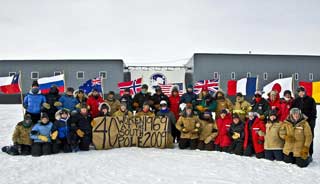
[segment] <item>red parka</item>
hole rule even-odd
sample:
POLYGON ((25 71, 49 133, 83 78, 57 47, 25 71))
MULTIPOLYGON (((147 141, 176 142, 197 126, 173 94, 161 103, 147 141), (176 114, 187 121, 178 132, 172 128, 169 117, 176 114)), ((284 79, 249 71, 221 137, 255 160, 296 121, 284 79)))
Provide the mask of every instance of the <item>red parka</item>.
POLYGON ((169 98, 170 106, 170 111, 174 113, 172 114, 174 114, 177 121, 179 118, 179 107, 180 97, 179 95, 175 96, 171 95, 169 98))
POLYGON ((243 143, 244 150, 246 149, 248 145, 249 135, 249 131, 251 131, 252 138, 252 142, 254 149, 255 153, 259 153, 264 152, 264 136, 260 136, 257 132, 261 131, 264 133, 266 132, 266 128, 264 122, 257 117, 255 118, 250 130, 249 129, 249 120, 245 123, 245 127, 244 131, 245 135, 244 144, 243 143))
POLYGON ((232 141, 230 137, 228 136, 228 132, 230 127, 232 123, 232 119, 231 114, 227 114, 223 120, 220 116, 217 120, 218 135, 217 136, 214 143, 219 146, 222 147, 227 147, 231 145, 232 141))
POLYGON ((100 103, 104 102, 103 98, 99 95, 99 96, 100 97, 96 98, 91 95, 90 95, 87 101, 87 105, 90 106, 90 113, 92 118, 94 118, 98 116, 99 114, 99 108, 98 110, 100 103))

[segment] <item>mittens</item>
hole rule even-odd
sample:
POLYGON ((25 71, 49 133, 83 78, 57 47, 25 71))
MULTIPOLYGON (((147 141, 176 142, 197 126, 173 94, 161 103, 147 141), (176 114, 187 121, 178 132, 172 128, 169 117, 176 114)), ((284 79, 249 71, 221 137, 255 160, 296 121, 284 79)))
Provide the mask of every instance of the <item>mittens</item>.
POLYGON ((205 144, 207 144, 212 141, 212 137, 210 136, 208 136, 204 141, 205 144))
POLYGON ((39 139, 44 142, 48 142, 48 138, 47 137, 42 135, 38 135, 38 139, 39 139))
POLYGON ((51 139, 53 140, 57 140, 56 139, 58 135, 58 131, 54 131, 51 135, 51 139))
POLYGON ((233 137, 231 138, 235 140, 240 138, 240 133, 234 132, 232 136, 233 137))
POLYGON ((62 103, 58 101, 54 103, 55 108, 56 107, 58 107, 62 106, 62 103))
POLYGON ((77 130, 76 132, 78 136, 82 138, 83 136, 84 138, 84 134, 85 134, 82 130, 78 129, 77 130))
POLYGON ((309 147, 304 146, 302 149, 300 154, 302 159, 306 160, 308 158, 309 154, 309 147))
POLYGON ((50 104, 46 103, 43 103, 42 106, 46 109, 50 109, 50 104))

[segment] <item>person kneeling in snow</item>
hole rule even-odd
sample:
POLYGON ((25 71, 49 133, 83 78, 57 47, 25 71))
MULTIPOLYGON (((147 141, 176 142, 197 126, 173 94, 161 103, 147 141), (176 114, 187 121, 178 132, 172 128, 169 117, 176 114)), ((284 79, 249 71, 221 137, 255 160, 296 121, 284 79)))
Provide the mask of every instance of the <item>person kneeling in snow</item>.
POLYGON ((88 151, 91 142, 92 132, 91 124, 92 119, 88 112, 88 108, 85 104, 80 108, 80 112, 77 113, 71 116, 71 137, 72 151, 75 152, 79 150, 84 151, 88 151))
POLYGON ((242 116, 236 113, 234 114, 233 115, 233 121, 228 132, 228 135, 231 139, 232 137, 232 142, 229 148, 229 152, 238 155, 243 155, 243 151, 244 133, 244 124, 242 120, 241 119, 242 116))
POLYGON ((201 124, 199 118, 193 114, 193 112, 192 107, 189 106, 185 108, 185 109, 182 116, 181 115, 176 124, 176 128, 181 132, 181 137, 179 143, 179 148, 182 149, 187 149, 189 146, 192 150, 197 149, 197 147, 199 136, 199 131, 201 127, 201 124))
POLYGON ((211 112, 210 110, 206 110, 205 112, 200 114, 201 125, 201 129, 200 134, 198 145, 198 149, 202 150, 213 151, 214 149, 214 141, 218 134, 217 126, 215 122, 212 118, 211 112))
POLYGON ((36 156, 47 155, 51 154, 51 136, 53 124, 52 122, 49 122, 49 118, 47 114, 46 113, 42 113, 40 121, 35 125, 34 126, 31 131, 30 136, 33 141, 31 154, 33 155, 31 156, 36 156))
POLYGON ((55 153, 59 153, 61 149, 64 153, 68 153, 72 151, 71 147, 70 134, 70 116, 69 111, 65 109, 60 109, 62 110, 57 111, 55 116, 56 118, 56 120, 54 124, 53 132, 51 137, 53 141, 52 146, 52 152, 55 153))
POLYGON ((282 151, 284 146, 284 142, 280 137, 283 132, 284 134, 283 127, 283 123, 278 120, 278 112, 275 110, 271 110, 269 113, 269 119, 266 124, 266 132, 264 145, 265 153, 265 158, 269 160, 273 160, 282 161, 283 159, 283 155, 282 151))
POLYGON ((244 146, 243 144, 244 150, 244 155, 247 156, 251 156, 255 154, 257 158, 264 158, 264 137, 266 129, 265 126, 264 122, 259 118, 259 114, 255 112, 249 112, 248 115, 249 116, 247 122, 246 122, 244 131, 245 133, 244 146))
POLYGON ((15 128, 13 135, 12 140, 14 144, 13 146, 6 146, 2 148, 2 151, 7 153, 11 155, 30 155, 31 153, 31 146, 32 142, 30 138, 30 135, 32 123, 31 115, 27 114, 24 116, 24 120, 18 123, 15 128))
POLYGON ((300 167, 307 167, 311 161, 309 152, 309 148, 311 144, 312 140, 312 132, 310 127, 306 119, 299 108, 293 108, 290 110, 290 114, 288 118, 284 123, 284 127, 283 132, 281 135, 285 142, 283 150, 284 156, 284 162, 294 164, 294 163, 300 167))

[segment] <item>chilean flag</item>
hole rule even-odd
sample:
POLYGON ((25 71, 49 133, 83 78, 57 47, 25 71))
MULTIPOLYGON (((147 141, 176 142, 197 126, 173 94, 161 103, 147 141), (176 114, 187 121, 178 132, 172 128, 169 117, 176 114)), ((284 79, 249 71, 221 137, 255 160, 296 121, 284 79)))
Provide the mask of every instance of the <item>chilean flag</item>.
POLYGON ((64 92, 64 74, 63 74, 55 76, 49 77, 47 77, 38 79, 39 88, 43 94, 45 94, 49 93, 50 89, 52 85, 56 85, 60 93, 64 92))
POLYGON ((237 92, 238 94, 239 92, 242 93, 244 95, 253 96, 257 88, 257 81, 258 81, 256 77, 249 77, 247 78, 243 78, 237 81, 238 80, 229 80, 228 83, 228 96, 235 96, 237 92))
POLYGON ((7 77, 0 77, 0 92, 4 93, 5 94, 13 94, 20 93, 21 91, 19 84, 19 74, 18 74, 7 77))

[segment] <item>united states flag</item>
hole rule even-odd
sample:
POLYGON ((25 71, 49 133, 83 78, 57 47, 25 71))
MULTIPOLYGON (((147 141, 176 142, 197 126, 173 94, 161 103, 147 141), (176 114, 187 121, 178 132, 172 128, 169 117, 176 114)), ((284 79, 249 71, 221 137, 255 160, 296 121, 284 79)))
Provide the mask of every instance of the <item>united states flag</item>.
POLYGON ((207 88, 209 92, 214 93, 219 90, 219 79, 213 79, 211 80, 201 80, 195 83, 194 88, 194 93, 196 94, 200 94, 203 88, 207 88))
POLYGON ((166 84, 162 85, 160 84, 159 86, 164 94, 168 96, 171 96, 171 92, 174 87, 176 87, 178 89, 180 97, 183 93, 183 83, 173 83, 171 84, 166 84))

